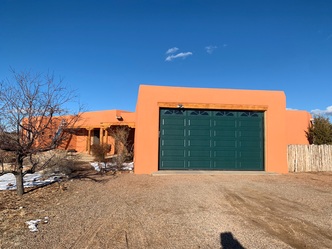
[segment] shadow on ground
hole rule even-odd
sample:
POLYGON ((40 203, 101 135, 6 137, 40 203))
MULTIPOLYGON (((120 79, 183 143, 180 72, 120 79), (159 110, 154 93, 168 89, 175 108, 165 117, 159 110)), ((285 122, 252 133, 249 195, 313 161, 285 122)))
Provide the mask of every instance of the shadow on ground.
POLYGON ((232 236, 234 235, 230 232, 220 233, 220 240, 221 248, 224 249, 245 249, 237 239, 232 236))
POLYGON ((75 167, 73 167, 73 170, 69 176, 68 179, 90 180, 96 182, 102 183, 106 182, 110 180, 110 178, 105 178, 102 176, 110 175, 114 175, 111 173, 102 173, 98 172, 95 170, 93 168, 89 163, 85 162, 75 162, 75 167))

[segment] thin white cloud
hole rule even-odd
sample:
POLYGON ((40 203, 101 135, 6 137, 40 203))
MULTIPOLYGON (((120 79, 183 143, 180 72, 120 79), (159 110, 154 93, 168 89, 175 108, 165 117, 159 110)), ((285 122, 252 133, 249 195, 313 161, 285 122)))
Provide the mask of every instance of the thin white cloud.
POLYGON ((174 55, 173 54, 166 57, 165 61, 171 61, 178 58, 182 58, 183 59, 193 54, 192 52, 182 52, 174 55))
POLYGON ((206 46, 205 49, 207 53, 212 54, 213 53, 216 48, 217 50, 217 46, 215 46, 209 45, 211 46, 206 46))
POLYGON ((174 47, 169 49, 166 51, 166 54, 172 54, 178 51, 180 49, 176 47, 174 47))
POLYGON ((286 108, 286 110, 297 110, 299 109, 290 108, 286 108))
POLYGON ((315 109, 310 112, 315 115, 332 116, 332 106, 328 106, 325 110, 315 109))

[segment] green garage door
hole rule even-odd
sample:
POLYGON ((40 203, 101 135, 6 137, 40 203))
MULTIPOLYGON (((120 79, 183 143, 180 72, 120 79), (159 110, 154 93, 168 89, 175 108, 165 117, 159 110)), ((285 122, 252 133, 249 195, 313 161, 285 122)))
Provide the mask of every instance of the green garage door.
POLYGON ((207 110, 185 109, 178 109, 160 108, 160 133, 159 156, 159 170, 183 169, 204 170, 264 170, 264 112, 250 111, 207 110))

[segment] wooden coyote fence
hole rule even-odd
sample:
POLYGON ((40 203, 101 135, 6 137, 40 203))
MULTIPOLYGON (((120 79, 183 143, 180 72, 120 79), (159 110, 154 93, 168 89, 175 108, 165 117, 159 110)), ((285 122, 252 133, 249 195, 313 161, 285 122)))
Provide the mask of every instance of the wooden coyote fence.
POLYGON ((289 172, 307 172, 328 171, 332 171, 332 145, 288 145, 288 168, 289 172))

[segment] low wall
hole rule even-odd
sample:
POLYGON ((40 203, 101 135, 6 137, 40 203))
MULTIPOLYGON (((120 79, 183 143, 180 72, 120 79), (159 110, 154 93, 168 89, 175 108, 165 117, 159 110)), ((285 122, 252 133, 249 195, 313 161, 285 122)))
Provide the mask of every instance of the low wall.
POLYGON ((309 172, 328 171, 332 171, 332 145, 288 145, 288 168, 289 172, 309 172))

